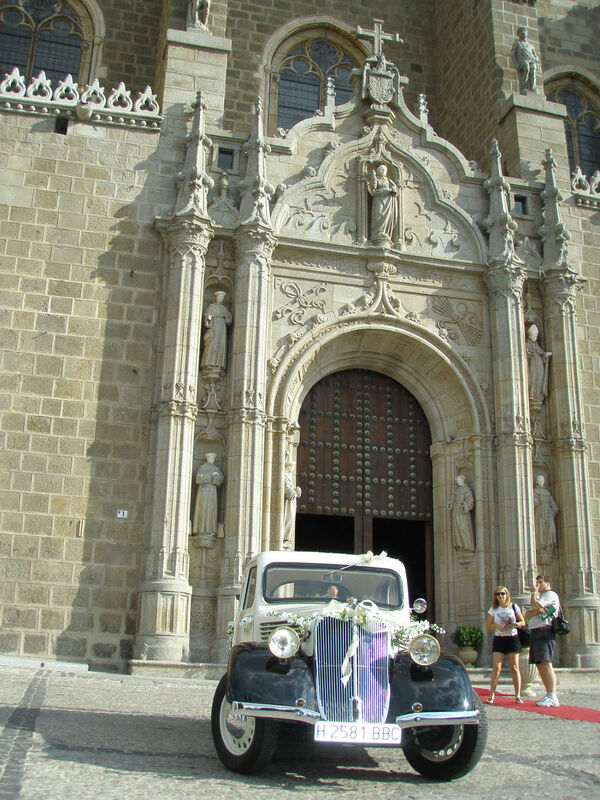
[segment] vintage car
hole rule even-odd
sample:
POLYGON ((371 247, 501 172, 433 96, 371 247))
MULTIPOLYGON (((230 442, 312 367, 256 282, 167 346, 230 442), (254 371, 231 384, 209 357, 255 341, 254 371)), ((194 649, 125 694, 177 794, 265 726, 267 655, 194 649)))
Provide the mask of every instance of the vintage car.
POLYGON ((410 608, 405 568, 400 561, 385 556, 280 551, 261 553, 249 562, 243 581, 237 617, 231 625, 232 644, 227 673, 219 682, 212 704, 211 728, 217 753, 226 767, 241 774, 257 771, 271 760, 282 725, 299 722, 312 727, 313 740, 357 745, 401 747, 411 767, 426 777, 445 781, 465 775, 478 763, 485 745, 488 730, 484 710, 471 685, 462 661, 453 655, 440 656, 440 646, 427 621, 415 621, 416 614, 426 611, 425 600, 418 600, 410 608))

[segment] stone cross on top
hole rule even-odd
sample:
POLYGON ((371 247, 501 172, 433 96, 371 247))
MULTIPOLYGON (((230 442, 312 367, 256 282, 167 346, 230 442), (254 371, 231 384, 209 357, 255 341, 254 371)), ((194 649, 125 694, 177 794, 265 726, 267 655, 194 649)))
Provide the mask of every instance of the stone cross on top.
POLYGON ((369 30, 360 26, 356 27, 356 37, 364 39, 369 39, 373 41, 373 53, 376 58, 378 63, 385 62, 385 57, 383 53, 383 41, 390 41, 403 43, 403 41, 398 33, 391 34, 383 31, 383 20, 373 19, 373 30, 369 30))

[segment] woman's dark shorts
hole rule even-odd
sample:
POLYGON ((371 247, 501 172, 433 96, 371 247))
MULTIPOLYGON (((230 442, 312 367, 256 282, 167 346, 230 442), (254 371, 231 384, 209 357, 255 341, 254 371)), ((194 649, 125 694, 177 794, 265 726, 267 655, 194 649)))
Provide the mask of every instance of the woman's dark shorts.
POLYGON ((531 630, 530 643, 529 664, 538 664, 545 661, 552 664, 553 657, 554 645, 556 638, 551 626, 546 626, 531 630))
POLYGON ((492 652, 504 654, 517 653, 521 652, 522 648, 517 635, 512 635, 508 636, 493 636, 492 652))

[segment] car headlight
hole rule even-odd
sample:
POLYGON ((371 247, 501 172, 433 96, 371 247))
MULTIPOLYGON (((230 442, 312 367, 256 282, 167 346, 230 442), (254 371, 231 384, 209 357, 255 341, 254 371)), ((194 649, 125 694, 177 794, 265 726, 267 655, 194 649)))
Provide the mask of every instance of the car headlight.
POLYGON ((422 666, 428 666, 436 662, 440 655, 440 645, 436 638, 428 634, 420 634, 413 638, 409 646, 409 654, 415 663, 422 666))
POLYGON ((300 645, 300 640, 296 631, 289 627, 284 626, 276 629, 270 634, 268 641, 269 648, 272 654, 278 658, 287 659, 291 658, 298 652, 300 645))

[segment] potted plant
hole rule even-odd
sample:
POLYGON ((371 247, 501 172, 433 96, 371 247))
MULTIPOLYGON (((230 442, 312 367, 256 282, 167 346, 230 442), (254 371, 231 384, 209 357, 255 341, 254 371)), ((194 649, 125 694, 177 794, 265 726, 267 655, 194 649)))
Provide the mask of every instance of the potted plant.
POLYGON ((473 665, 483 644, 483 634, 481 629, 477 626, 466 624, 459 625, 451 636, 452 641, 456 644, 459 649, 458 655, 466 666, 473 665))

